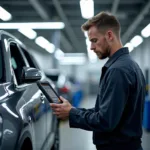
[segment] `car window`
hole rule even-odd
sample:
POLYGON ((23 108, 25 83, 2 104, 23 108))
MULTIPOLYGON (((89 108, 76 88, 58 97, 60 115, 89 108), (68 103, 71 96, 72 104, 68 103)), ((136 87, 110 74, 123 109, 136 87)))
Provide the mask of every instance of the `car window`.
POLYGON ((31 67, 36 68, 36 67, 33 61, 33 57, 25 50, 21 48, 22 49, 27 60, 30 66, 31 67))
POLYGON ((39 69, 39 67, 35 60, 35 59, 28 51, 21 47, 22 50, 28 62, 30 67, 36 68, 39 69))
POLYGON ((16 78, 18 86, 19 85, 23 82, 21 80, 22 70, 25 65, 26 66, 25 62, 16 44, 15 43, 11 43, 10 45, 11 59, 12 68, 16 78))
POLYGON ((2 50, 0 48, 0 81, 2 81, 2 76, 3 72, 1 71, 3 71, 2 66, 3 68, 2 63, 2 50))

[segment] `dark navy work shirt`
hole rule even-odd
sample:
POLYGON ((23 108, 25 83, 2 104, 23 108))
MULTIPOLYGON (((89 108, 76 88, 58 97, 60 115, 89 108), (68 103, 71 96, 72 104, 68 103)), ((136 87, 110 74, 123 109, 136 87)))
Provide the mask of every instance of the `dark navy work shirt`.
POLYGON ((140 141, 142 134, 142 127, 143 107, 145 95, 145 80, 141 70, 137 64, 137 63, 133 61, 129 54, 128 48, 121 48, 111 56, 102 69, 102 72, 99 87, 95 108, 89 109, 76 108, 72 108, 69 115, 69 119, 70 127, 79 128, 91 131, 93 131, 93 143, 96 145, 106 145, 111 143, 115 144, 127 143, 131 143, 135 140, 140 141))

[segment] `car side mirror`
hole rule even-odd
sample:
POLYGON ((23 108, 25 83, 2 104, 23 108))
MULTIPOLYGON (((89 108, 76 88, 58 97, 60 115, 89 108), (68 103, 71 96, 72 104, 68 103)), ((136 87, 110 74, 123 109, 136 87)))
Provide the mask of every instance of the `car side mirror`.
POLYGON ((37 81, 41 79, 42 77, 41 71, 39 69, 28 67, 23 67, 21 79, 23 83, 32 83, 37 81))

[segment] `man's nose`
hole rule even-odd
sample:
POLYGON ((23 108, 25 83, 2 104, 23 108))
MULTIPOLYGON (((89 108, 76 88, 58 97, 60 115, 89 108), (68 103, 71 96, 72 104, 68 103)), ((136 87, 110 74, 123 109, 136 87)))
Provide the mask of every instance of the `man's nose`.
POLYGON ((91 50, 95 50, 95 45, 91 43, 91 47, 90 48, 91 50))

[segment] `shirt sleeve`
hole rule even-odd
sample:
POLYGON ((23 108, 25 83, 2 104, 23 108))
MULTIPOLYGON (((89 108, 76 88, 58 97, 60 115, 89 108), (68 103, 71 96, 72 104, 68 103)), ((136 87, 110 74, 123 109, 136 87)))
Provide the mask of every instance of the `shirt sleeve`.
POLYGON ((101 102, 96 104, 100 105, 99 106, 95 106, 99 108, 99 110, 97 111, 89 111, 85 109, 72 108, 69 115, 69 121, 70 127, 76 128, 80 128, 85 130, 101 132, 109 132, 113 130, 118 124, 120 120, 124 110, 127 101, 129 96, 129 92, 131 81, 129 78, 129 75, 118 69, 114 69, 110 71, 109 70, 108 76, 106 80, 104 92, 101 98, 101 102))

